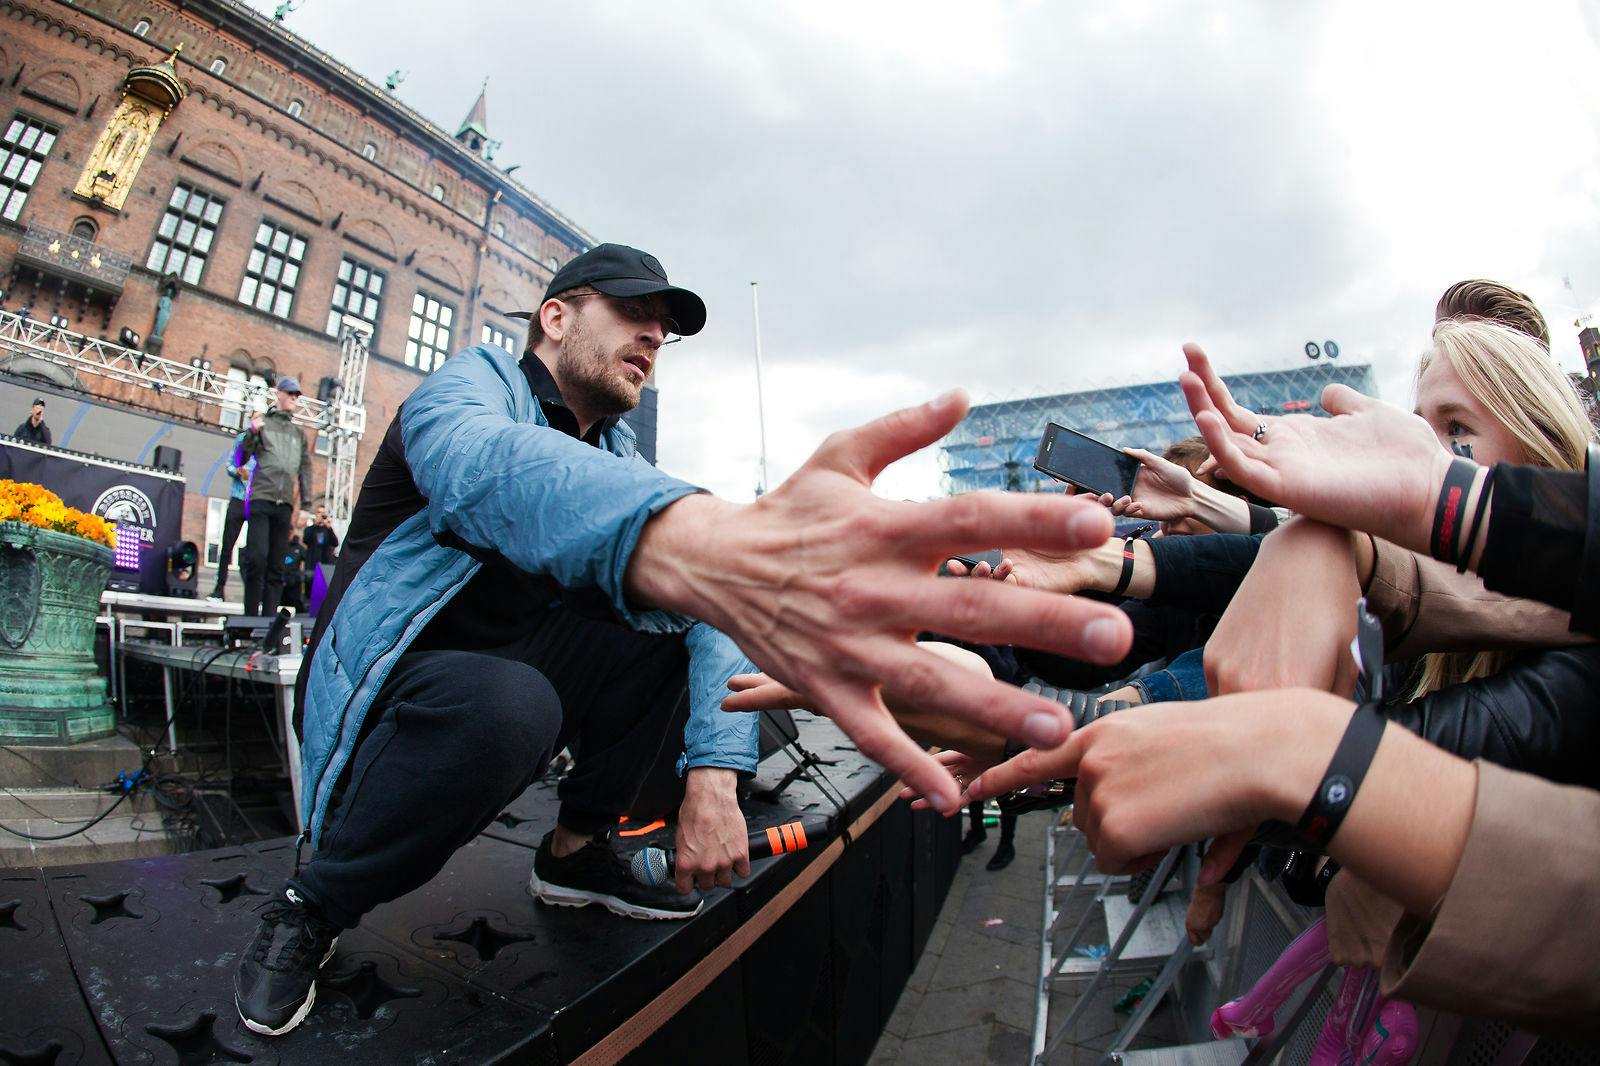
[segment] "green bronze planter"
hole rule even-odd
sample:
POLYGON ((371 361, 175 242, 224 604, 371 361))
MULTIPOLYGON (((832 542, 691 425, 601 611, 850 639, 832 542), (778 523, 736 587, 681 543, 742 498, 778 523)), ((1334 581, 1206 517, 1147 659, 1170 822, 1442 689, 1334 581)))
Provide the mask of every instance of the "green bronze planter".
POLYGON ((95 621, 114 558, 112 550, 82 537, 46 530, 19 522, 0 522, 0 744, 66 744, 108 736, 114 732, 115 712, 107 700, 107 686, 94 657, 95 621))

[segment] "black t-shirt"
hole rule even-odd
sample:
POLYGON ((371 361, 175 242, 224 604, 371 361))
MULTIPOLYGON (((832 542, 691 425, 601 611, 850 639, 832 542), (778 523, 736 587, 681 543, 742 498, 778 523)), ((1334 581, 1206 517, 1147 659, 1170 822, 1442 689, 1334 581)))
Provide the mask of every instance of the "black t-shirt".
MULTIPOLYGON (((521 571, 497 552, 472 546, 452 536, 441 542, 472 555, 484 564, 468 583, 435 617, 407 650, 477 650, 502 647, 514 640, 562 595, 554 579, 521 571)), ((319 611, 312 642, 314 649, 346 590, 368 558, 392 531, 427 506, 405 459, 400 415, 397 411, 363 481, 327 598, 319 611)), ((552 429, 598 447, 603 432, 617 420, 604 419, 591 426, 589 432, 578 438, 577 420, 563 402, 553 376, 540 360, 527 354, 519 364, 552 429)))

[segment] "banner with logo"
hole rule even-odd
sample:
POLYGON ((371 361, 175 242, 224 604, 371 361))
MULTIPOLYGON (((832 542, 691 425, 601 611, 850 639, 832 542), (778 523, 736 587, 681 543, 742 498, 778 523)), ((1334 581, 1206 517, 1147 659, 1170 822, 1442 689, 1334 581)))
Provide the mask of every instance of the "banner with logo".
POLYGON ((28 444, 12 439, 0 439, 0 478, 38 484, 60 496, 66 505, 104 517, 119 528, 118 575, 132 578, 134 573, 121 567, 133 561, 126 535, 136 531, 139 547, 137 560, 138 590, 149 594, 165 595, 165 550, 180 538, 185 486, 181 475, 64 450, 28 444))

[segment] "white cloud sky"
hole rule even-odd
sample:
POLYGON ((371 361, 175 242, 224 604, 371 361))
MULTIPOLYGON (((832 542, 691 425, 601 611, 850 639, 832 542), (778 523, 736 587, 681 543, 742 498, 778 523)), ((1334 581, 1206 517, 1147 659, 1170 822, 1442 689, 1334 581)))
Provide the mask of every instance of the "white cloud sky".
MULTIPOLYGON (((412 0, 310 0, 286 25, 373 78, 406 69, 399 97, 444 125, 460 119, 489 75, 489 121, 502 164, 599 238, 643 246, 708 301, 712 321, 701 335, 666 351, 660 365, 662 466, 735 499, 749 498, 759 470, 749 281, 760 281, 769 465, 774 482, 795 468, 826 433, 962 384, 980 401, 1176 376, 1182 340, 1201 340, 1225 370, 1296 365, 1304 340, 1337 338, 1348 360, 1373 362, 1386 400, 1404 403, 1439 291, 1456 279, 1485 275, 1525 288, 1547 314, 1562 365, 1580 369, 1573 319, 1600 300, 1600 165, 1599 15, 1593 3, 1231 4, 1222 12, 1155 0, 1102 4, 903 0, 647 4, 602 0, 564 8, 475 0, 443 9, 412 0)), ((920 498, 940 491, 931 453, 891 466, 879 491, 920 498)))

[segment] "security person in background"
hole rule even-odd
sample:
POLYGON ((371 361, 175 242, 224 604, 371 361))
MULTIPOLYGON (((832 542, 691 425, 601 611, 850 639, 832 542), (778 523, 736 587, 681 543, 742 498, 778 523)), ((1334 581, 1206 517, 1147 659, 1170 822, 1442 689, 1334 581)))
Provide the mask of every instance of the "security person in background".
POLYGON ((296 379, 287 375, 276 382, 276 405, 270 412, 253 416, 239 455, 244 461, 254 457, 257 466, 250 481, 246 510, 248 530, 246 551, 244 613, 252 617, 276 612, 282 595, 285 554, 290 534, 296 526, 296 487, 301 504, 308 501, 311 493, 311 449, 304 433, 291 421, 302 391, 296 379))
POLYGON ((39 396, 33 402, 30 414, 16 429, 14 436, 25 441, 51 446, 53 442, 51 430, 43 420, 46 400, 39 396))

